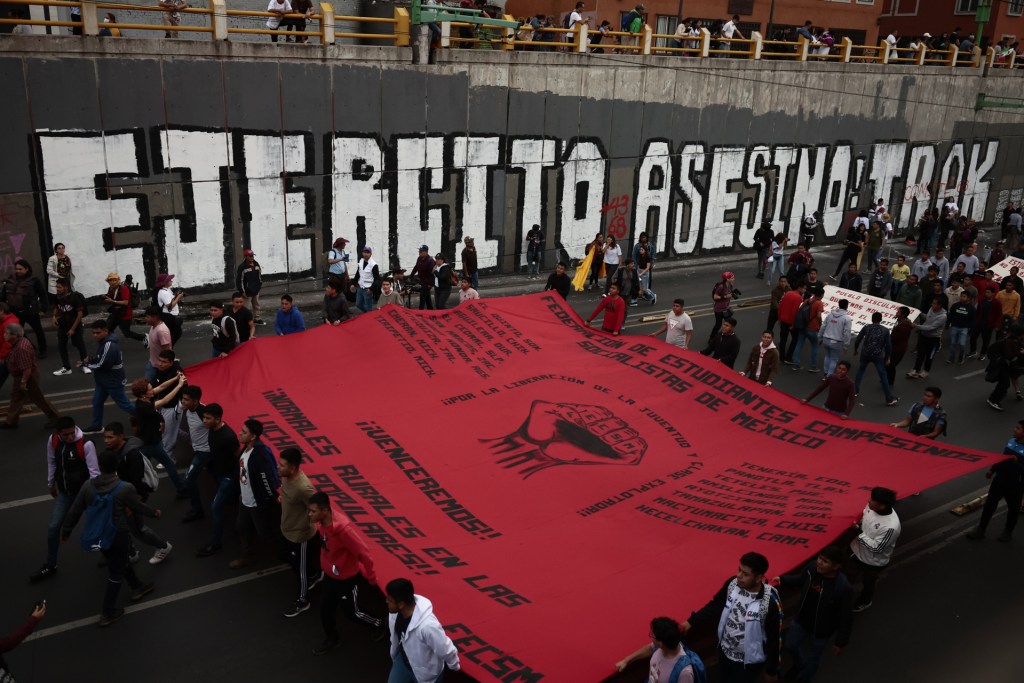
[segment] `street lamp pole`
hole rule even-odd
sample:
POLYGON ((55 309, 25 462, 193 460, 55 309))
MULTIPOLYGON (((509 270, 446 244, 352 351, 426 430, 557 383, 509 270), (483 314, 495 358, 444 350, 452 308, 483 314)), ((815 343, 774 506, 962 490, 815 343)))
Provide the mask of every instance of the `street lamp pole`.
POLYGON ((772 33, 774 14, 775 4, 775 0, 771 0, 768 20, 767 27, 765 34, 765 39, 770 40, 772 39, 772 33))

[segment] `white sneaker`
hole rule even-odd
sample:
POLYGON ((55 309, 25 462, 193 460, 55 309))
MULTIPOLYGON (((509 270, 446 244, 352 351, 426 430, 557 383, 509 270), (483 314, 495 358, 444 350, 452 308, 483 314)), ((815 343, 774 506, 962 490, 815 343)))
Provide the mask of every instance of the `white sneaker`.
POLYGON ((164 561, 171 552, 173 548, 172 543, 167 542, 165 547, 157 550, 149 561, 150 565, 155 565, 164 561))
POLYGON ((82 366, 81 370, 83 374, 92 374, 93 372, 92 370, 87 367, 83 366, 82 366))
POLYGON ((63 367, 58 370, 52 372, 53 375, 58 376, 70 375, 73 372, 69 368, 63 367))

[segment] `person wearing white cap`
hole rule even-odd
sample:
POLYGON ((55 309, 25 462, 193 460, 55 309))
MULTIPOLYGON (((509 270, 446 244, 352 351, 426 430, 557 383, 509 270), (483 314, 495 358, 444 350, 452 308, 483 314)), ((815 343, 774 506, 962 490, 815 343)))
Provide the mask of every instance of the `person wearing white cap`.
POLYGON ((381 278, 378 265, 372 258, 372 247, 367 245, 363 247, 361 260, 357 261, 356 268, 358 290, 356 294, 356 308, 365 313, 374 309, 374 292, 379 286, 381 278))

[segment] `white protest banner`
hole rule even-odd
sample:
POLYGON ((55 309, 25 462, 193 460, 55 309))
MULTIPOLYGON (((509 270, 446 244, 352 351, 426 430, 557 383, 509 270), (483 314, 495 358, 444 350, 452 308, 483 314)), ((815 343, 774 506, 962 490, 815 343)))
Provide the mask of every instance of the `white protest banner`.
MULTIPOLYGON (((891 330, 895 325, 897 312, 901 305, 894 301, 826 284, 823 302, 824 306, 823 319, 828 313, 837 308, 840 300, 845 299, 849 302, 847 310, 852 319, 852 334, 855 338, 863 326, 870 324, 873 312, 880 312, 882 317, 881 325, 891 330)), ((914 322, 920 315, 920 311, 916 309, 911 309, 909 319, 914 322)))
POLYGON ((993 266, 989 266, 989 270, 993 271, 994 275, 993 280, 999 282, 1010 274, 1010 269, 1015 266, 1020 270, 1024 270, 1024 259, 1009 256, 1006 257, 993 266))

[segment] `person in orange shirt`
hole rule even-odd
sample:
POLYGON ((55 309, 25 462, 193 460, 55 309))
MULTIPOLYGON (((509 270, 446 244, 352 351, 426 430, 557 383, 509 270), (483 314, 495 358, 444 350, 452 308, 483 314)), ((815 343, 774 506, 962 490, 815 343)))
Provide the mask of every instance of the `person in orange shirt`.
POLYGON ((1015 291, 1015 283, 1011 280, 1007 280, 1003 282, 1003 288, 997 293, 995 298, 999 301, 1004 317, 1009 319, 1011 322, 1015 322, 1020 315, 1021 305, 1020 294, 1015 291))

